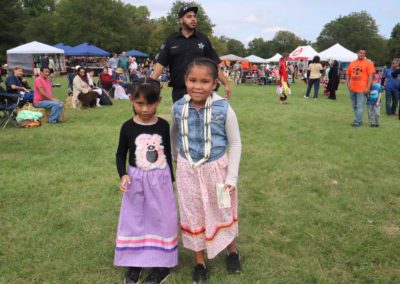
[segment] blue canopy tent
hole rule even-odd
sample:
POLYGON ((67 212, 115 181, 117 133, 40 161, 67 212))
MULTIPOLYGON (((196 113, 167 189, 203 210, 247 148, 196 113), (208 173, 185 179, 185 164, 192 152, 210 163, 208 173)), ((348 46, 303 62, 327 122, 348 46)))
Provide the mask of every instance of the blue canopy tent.
POLYGON ((82 43, 82 44, 75 46, 71 48, 67 51, 65 53, 66 56, 86 56, 101 57, 105 57, 110 55, 110 53, 95 46, 87 43, 82 43))
POLYGON ((143 58, 147 58, 150 56, 147 54, 139 51, 132 49, 134 50, 131 50, 127 52, 127 56, 137 57, 140 58, 140 57, 143 58))
POLYGON ((64 50, 65 53, 72 48, 71 46, 67 45, 66 45, 63 43, 59 43, 55 45, 54 46, 54 47, 64 50))

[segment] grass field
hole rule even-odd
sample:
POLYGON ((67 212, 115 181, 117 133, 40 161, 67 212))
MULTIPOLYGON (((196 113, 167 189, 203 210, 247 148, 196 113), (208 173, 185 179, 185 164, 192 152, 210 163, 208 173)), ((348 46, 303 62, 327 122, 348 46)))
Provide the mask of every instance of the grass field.
MULTIPOLYGON (((238 244, 242 257, 242 275, 229 277, 225 271, 223 254, 208 263, 211 270, 209 283, 400 283, 400 123, 397 117, 386 117, 382 108, 381 128, 369 128, 366 113, 363 128, 350 128, 353 116, 350 102, 344 87, 340 89, 337 101, 333 102, 322 97, 318 100, 304 100, 305 85, 295 84, 288 105, 280 106, 273 86, 242 86, 234 88, 231 103, 237 114, 240 124, 243 147, 239 186, 239 221, 240 233, 238 244)), ((1 204, 0 263, 0 283, 122 283, 125 270, 113 266, 113 251, 121 197, 114 160, 120 125, 132 115, 128 101, 117 101, 113 106, 86 110, 66 110, 66 123, 59 125, 46 125, 33 129, 17 129, 10 127, 0 132, 0 200, 1 204)), ((181 246, 179 267, 174 269, 168 283, 191 283, 192 254, 181 246)), ((159 114, 168 118, 171 104, 170 89, 165 89, 159 114)), ((65 79, 57 79, 64 87, 53 91, 58 98, 66 99, 65 79)))

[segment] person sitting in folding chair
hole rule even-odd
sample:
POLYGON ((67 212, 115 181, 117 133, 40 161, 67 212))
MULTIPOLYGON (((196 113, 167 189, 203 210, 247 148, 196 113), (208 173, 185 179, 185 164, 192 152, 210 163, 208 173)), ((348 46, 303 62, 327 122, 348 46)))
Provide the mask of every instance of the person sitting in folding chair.
POLYGON ((1 88, 0 91, 0 127, 5 128, 9 122, 12 122, 15 126, 16 124, 16 119, 15 121, 18 105, 22 99, 22 95, 16 94, 5 93, 3 88, 1 88))
POLYGON ((99 86, 108 93, 109 92, 112 90, 113 86, 113 77, 109 74, 108 69, 106 66, 101 74, 100 72, 99 79, 99 86))
MULTIPOLYGON (((23 95, 23 99, 25 99, 21 101, 22 103, 18 106, 21 107, 26 102, 33 102, 33 93, 30 89, 28 84, 26 80, 23 79, 23 68, 20 66, 16 66, 13 71, 13 73, 8 76, 5 83, 6 85, 6 92, 10 94, 19 94, 23 95)), ((19 96, 15 96, 14 102, 15 101, 16 102, 17 101, 19 96)))
POLYGON ((103 93, 100 97, 100 104, 103 105, 112 105, 112 100, 110 99, 115 97, 114 96, 113 78, 109 73, 109 71, 107 67, 104 67, 103 72, 99 74, 99 79, 98 86, 100 86, 103 92, 103 93))
POLYGON ((51 110, 49 118, 49 123, 54 124, 61 122, 61 118, 62 112, 64 108, 64 103, 56 98, 52 94, 52 83, 49 78, 50 74, 50 68, 45 66, 40 68, 40 76, 35 79, 34 84, 34 106, 37 108, 43 108, 51 110))
POLYGON ((122 68, 117 68, 116 73, 116 77, 115 75, 113 83, 114 93, 114 99, 118 99, 125 100, 129 99, 129 98, 126 92, 127 81, 122 68))

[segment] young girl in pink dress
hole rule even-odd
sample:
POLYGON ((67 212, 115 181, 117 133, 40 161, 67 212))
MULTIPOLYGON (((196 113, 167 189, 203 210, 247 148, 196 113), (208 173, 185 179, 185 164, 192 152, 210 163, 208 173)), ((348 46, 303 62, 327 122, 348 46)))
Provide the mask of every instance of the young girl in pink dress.
POLYGON ((210 259, 215 258, 222 250, 227 249, 226 264, 229 273, 240 273, 240 260, 236 245, 235 239, 238 233, 237 194, 237 182, 241 151, 241 144, 239 128, 235 113, 227 101, 214 92, 217 86, 218 67, 214 61, 206 58, 200 58, 193 61, 188 67, 185 78, 188 94, 174 104, 173 109, 173 118, 171 132, 172 152, 173 160, 177 160, 176 178, 183 246, 194 251, 196 265, 193 272, 193 283, 205 283, 207 276, 207 268, 205 258, 205 251, 210 259), (225 206, 221 206, 222 200, 216 198, 218 194, 228 202, 225 206))

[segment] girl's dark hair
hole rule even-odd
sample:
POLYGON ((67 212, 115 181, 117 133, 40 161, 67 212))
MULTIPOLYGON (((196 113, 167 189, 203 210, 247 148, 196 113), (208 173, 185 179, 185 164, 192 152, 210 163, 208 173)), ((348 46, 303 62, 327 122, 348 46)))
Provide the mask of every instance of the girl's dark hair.
POLYGON ((140 78, 136 83, 132 84, 128 84, 127 88, 127 92, 130 96, 131 100, 133 100, 139 97, 139 96, 143 96, 148 104, 152 104, 158 102, 160 99, 160 82, 157 80, 153 79, 149 77, 143 77, 145 78, 140 78))
POLYGON ((311 62, 315 63, 319 63, 320 61, 320 57, 318 56, 314 56, 313 61, 311 62))
POLYGON ((212 71, 211 72, 213 79, 217 79, 218 77, 218 65, 212 60, 208 58, 201 57, 194 60, 188 65, 186 72, 185 77, 189 74, 192 68, 197 66, 201 66, 210 67, 208 68, 212 71))
POLYGON ((332 65, 333 67, 337 67, 338 65, 338 61, 336 60, 334 60, 332 65))
POLYGON ((87 72, 85 68, 83 67, 79 67, 76 74, 78 75, 76 76, 79 76, 84 82, 88 83, 87 72), (83 70, 85 71, 85 73, 82 77, 80 74, 80 71, 83 70))
MULTIPOLYGON (((187 77, 193 67, 199 66, 203 66, 208 67, 211 71, 212 76, 214 80, 218 79, 219 68, 216 62, 208 58, 202 57, 194 60, 189 64, 186 70, 185 78, 186 77, 187 77)), ((216 93, 218 90, 220 85, 218 81, 216 88, 214 90, 216 93)))

